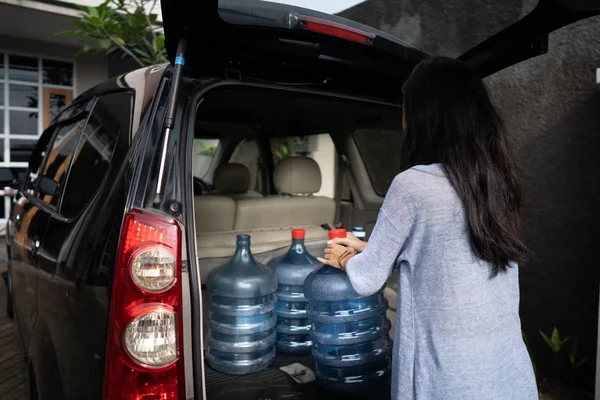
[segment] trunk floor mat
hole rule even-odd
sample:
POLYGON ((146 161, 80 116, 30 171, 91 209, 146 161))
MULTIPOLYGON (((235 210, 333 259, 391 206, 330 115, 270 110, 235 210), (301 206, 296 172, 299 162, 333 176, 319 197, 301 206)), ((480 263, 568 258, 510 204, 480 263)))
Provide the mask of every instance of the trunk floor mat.
POLYGON ((205 362, 205 371, 207 394, 207 400, 329 400, 370 399, 385 400, 390 398, 390 385, 383 385, 382 390, 365 396, 336 395, 324 390, 314 381, 306 384, 298 384, 278 368, 298 362, 314 370, 314 362, 311 356, 291 356, 278 354, 272 364, 266 369, 256 373, 242 376, 227 375, 213 370, 205 362))

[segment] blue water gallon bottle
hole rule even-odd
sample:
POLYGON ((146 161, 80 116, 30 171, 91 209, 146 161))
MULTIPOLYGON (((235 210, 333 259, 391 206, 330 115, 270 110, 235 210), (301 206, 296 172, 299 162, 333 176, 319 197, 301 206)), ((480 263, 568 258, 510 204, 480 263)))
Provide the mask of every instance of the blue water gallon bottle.
POLYGON ((356 226, 352 228, 352 234, 357 238, 362 241, 366 241, 366 230, 362 227, 356 226))
POLYGON ((308 302, 304 295, 304 282, 309 273, 322 266, 320 262, 308 252, 305 246, 305 229, 292 229, 292 244, 288 252, 281 260, 269 264, 277 276, 278 284, 276 309, 277 319, 276 331, 277 333, 276 348, 279 353, 294 355, 303 355, 310 354, 313 342, 310 336, 311 325, 307 315, 307 306, 308 302))
MULTIPOLYGON (((309 274, 305 281, 304 288, 305 296, 309 300, 308 315, 311 322, 314 343, 312 352, 315 362, 315 375, 320 384, 326 389, 341 393, 368 393, 379 389, 388 383, 391 370, 391 353, 392 345, 389 336, 391 325, 386 316, 388 304, 383 294, 383 289, 368 297, 361 297, 353 288, 346 273, 339 269, 329 266, 324 266, 309 274)), ((344 229, 330 230, 330 239, 347 236, 344 229)))
POLYGON ((276 323, 275 304, 275 293, 277 289, 277 279, 271 269, 258 263, 250 252, 250 235, 237 235, 237 251, 226 264, 215 269, 209 275, 207 285, 209 293, 209 335, 206 359, 211 368, 217 371, 234 375, 242 375, 259 371, 271 364, 275 357, 275 346, 276 335, 274 328, 276 323))

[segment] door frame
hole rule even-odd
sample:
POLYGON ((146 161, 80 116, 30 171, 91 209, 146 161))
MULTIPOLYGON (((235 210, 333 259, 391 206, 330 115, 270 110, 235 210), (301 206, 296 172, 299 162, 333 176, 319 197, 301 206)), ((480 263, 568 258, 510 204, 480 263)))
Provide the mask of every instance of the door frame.
POLYGON ((49 87, 43 87, 42 115, 43 115, 43 132, 51 124, 52 120, 50 113, 50 97, 52 94, 65 95, 66 101, 65 108, 70 105, 73 99, 73 89, 68 89, 49 87))

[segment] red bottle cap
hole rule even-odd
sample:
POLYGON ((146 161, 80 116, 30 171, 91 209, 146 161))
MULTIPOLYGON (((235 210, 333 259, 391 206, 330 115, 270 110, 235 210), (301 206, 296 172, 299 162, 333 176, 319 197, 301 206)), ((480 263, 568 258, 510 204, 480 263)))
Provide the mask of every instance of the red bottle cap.
POLYGON ((292 229, 292 239, 305 239, 305 230, 303 229, 292 229))
POLYGON ((333 229, 329 231, 329 238, 330 240, 338 238, 346 238, 347 236, 346 229, 340 228, 342 229, 333 229))

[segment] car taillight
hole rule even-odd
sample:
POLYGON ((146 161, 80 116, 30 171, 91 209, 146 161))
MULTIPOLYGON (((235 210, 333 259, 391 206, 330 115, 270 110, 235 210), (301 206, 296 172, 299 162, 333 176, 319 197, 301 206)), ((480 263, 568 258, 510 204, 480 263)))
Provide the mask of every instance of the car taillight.
POLYGON ((150 212, 135 209, 125 216, 114 274, 109 318, 104 381, 104 399, 111 400, 169 400, 185 398, 184 372, 182 342, 181 231, 175 220, 150 212))
POLYGON ((375 37, 375 35, 371 33, 335 22, 324 19, 314 17, 304 16, 303 15, 299 17, 300 24, 298 25, 303 29, 328 35, 356 42, 367 45, 372 45, 375 37))

